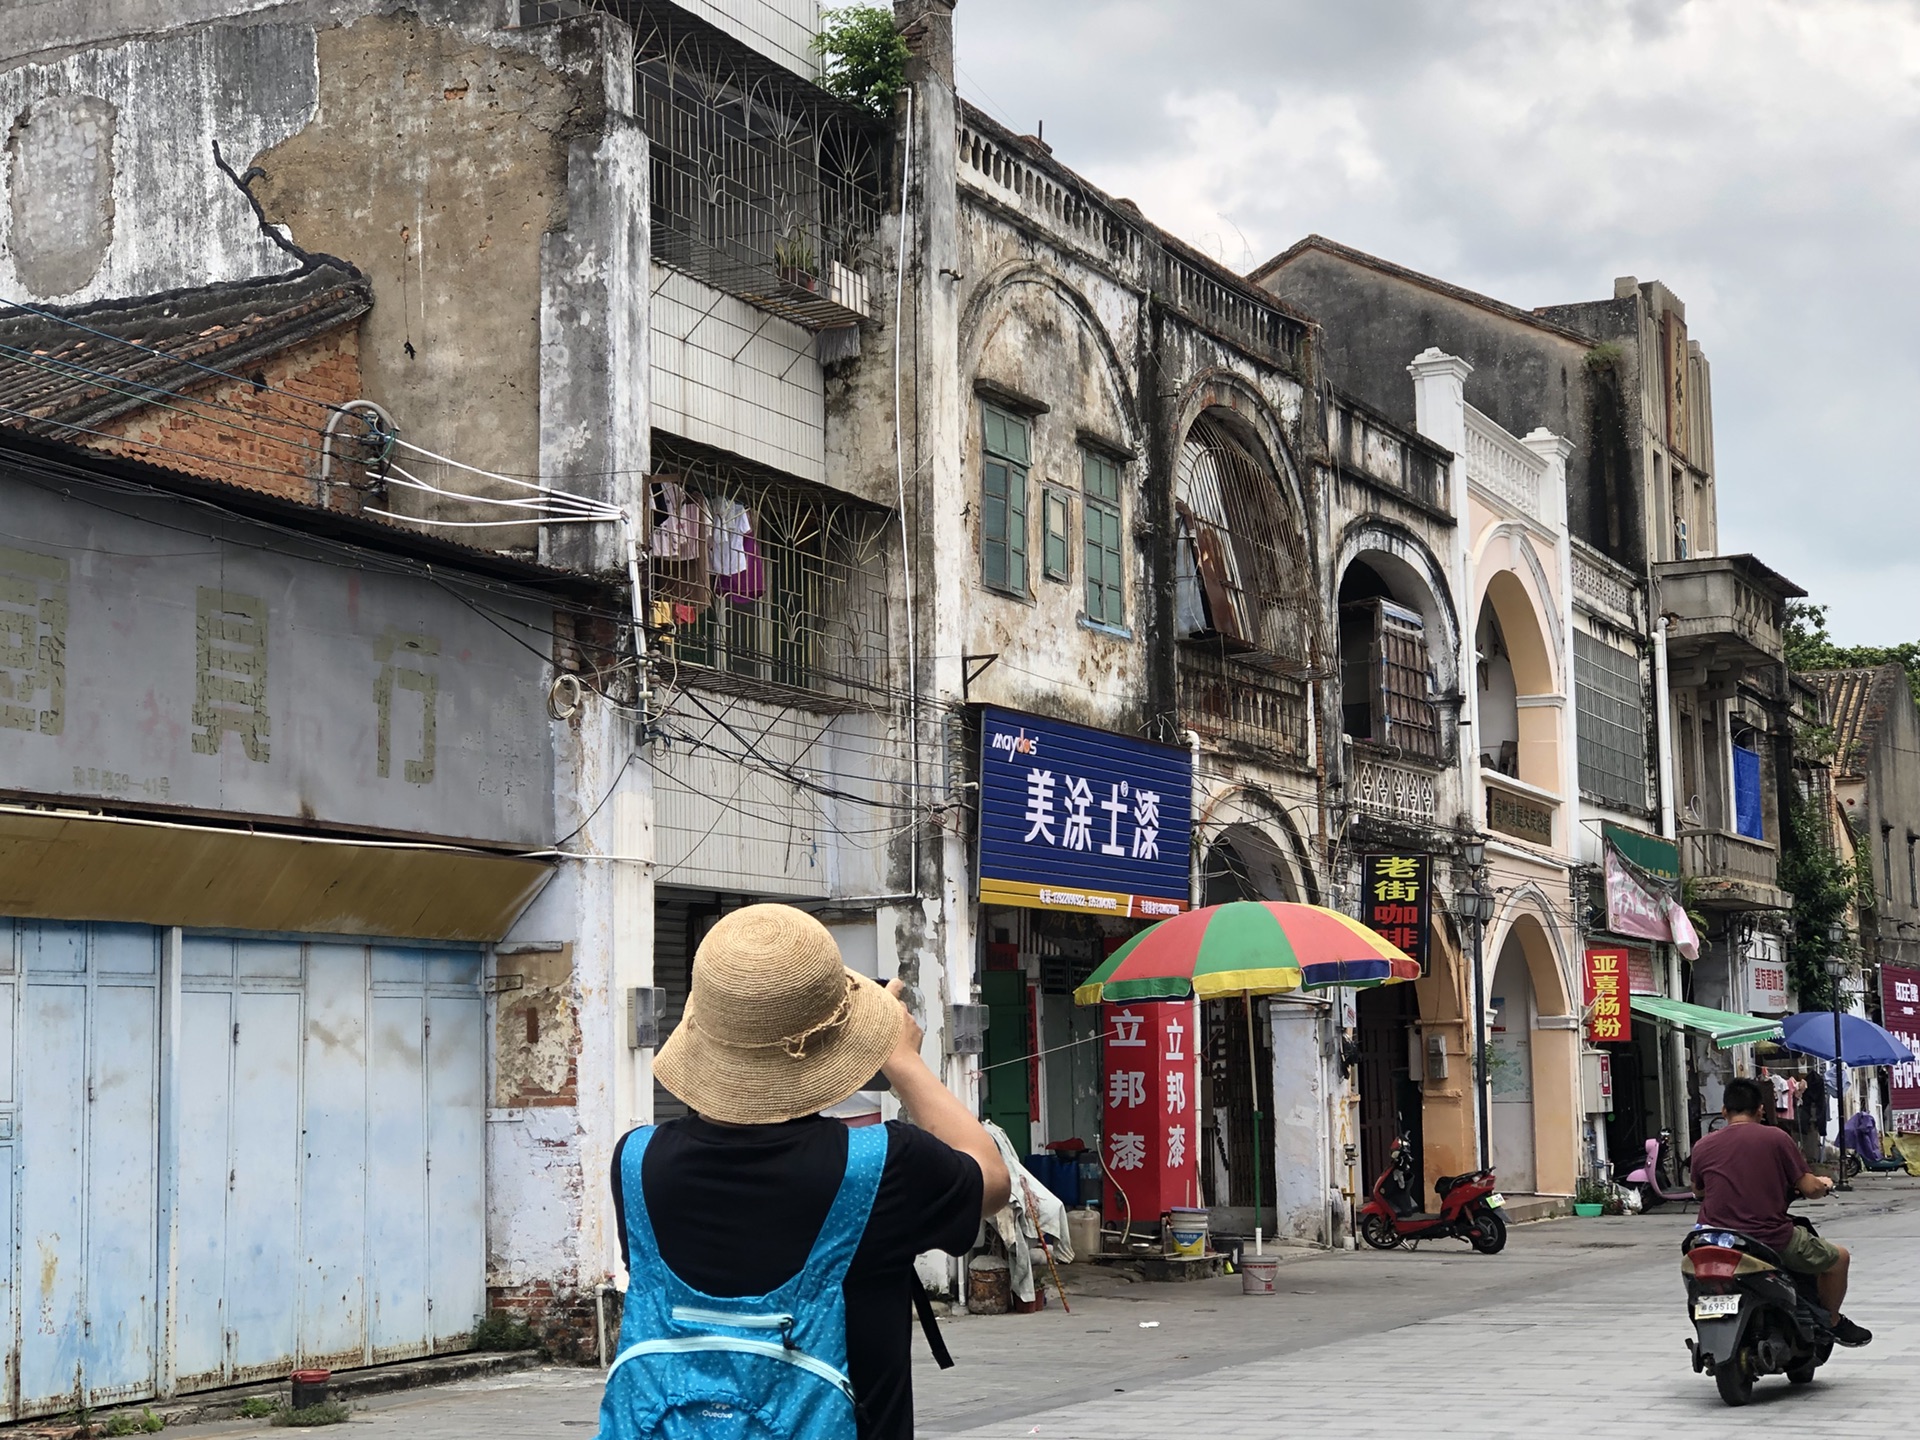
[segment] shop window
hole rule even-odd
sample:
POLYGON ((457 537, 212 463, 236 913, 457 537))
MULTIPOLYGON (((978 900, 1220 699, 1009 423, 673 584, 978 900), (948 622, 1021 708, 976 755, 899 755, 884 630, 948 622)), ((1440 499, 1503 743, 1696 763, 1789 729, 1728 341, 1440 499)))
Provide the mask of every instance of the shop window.
POLYGON ((1086 618, 1111 626, 1124 626, 1125 620, 1120 482, 1121 468, 1115 460, 1096 452, 1082 449, 1082 463, 1086 618))
POLYGON ((982 534, 982 579, 987 587, 1022 596, 1028 595, 1028 468, 1030 461, 1030 427, 1026 419, 992 405, 983 405, 982 534))
POLYGON ((1644 809, 1647 801, 1645 750, 1645 713, 1638 655, 1578 630, 1574 635, 1579 783, 1583 791, 1608 804, 1634 810, 1644 809))
POLYGON ((1344 731, 1350 736, 1431 760, 1439 757, 1439 727, 1432 699, 1434 691, 1423 617, 1387 598, 1374 597, 1344 602, 1340 610, 1341 677, 1344 731))
POLYGON ((1059 490, 1048 488, 1043 493, 1043 546, 1042 573, 1046 579, 1065 582, 1070 579, 1070 550, 1069 546, 1070 504, 1068 496, 1059 490))
POLYGON ((1305 663, 1310 622, 1311 569, 1304 545, 1305 527, 1290 508, 1275 474, 1221 425, 1204 418, 1195 423, 1181 452, 1176 480, 1176 624, 1181 638, 1212 641, 1225 651, 1255 654, 1290 665, 1305 663))

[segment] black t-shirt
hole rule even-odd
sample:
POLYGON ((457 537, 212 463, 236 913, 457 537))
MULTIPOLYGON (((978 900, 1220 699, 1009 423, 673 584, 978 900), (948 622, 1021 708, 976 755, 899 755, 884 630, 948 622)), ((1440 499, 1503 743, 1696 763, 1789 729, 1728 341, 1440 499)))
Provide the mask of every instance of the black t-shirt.
MULTIPOLYGON (((690 1286, 715 1297, 754 1296, 776 1289, 802 1269, 845 1174, 848 1129, 839 1121, 817 1115, 770 1126, 727 1127, 693 1116, 661 1124, 647 1149, 641 1170, 649 1215, 664 1264, 690 1286)), ((980 1221, 984 1179, 976 1161, 911 1125, 890 1122, 886 1163, 866 1228, 844 1282, 849 1376, 860 1408, 859 1440, 912 1440, 910 1275, 914 1256, 936 1248, 958 1256, 972 1245, 980 1221)), ((624 1136, 614 1152, 612 1179, 624 1261, 629 1243, 620 1181, 624 1136)))

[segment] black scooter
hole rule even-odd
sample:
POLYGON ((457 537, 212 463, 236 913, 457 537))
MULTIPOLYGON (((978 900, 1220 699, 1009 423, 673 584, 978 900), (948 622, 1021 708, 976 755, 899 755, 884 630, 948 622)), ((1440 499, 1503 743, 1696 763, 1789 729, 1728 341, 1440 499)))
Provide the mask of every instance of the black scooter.
MULTIPOLYGON (((1788 1271, 1775 1251, 1750 1237, 1728 1230, 1697 1228, 1683 1240, 1681 1265, 1697 1339, 1687 1341, 1695 1371, 1710 1374, 1727 1406, 1749 1404, 1755 1379, 1783 1372, 1793 1386, 1811 1383, 1817 1368, 1829 1359, 1834 1343, 1812 1277, 1788 1271)), ((1808 1219, 1794 1215, 1794 1224, 1814 1230, 1808 1219)))

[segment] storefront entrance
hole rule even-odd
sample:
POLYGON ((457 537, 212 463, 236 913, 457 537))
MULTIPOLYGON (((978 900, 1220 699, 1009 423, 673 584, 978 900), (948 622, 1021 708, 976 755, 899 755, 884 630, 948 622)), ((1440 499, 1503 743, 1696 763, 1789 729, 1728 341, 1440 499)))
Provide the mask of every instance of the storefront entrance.
POLYGON ((1418 1078, 1410 1067, 1413 1027, 1419 1017, 1417 989, 1413 984, 1386 985, 1357 993, 1357 1033, 1361 1114, 1362 1181, 1366 1191, 1390 1163, 1392 1141, 1402 1133, 1409 1138, 1415 1163, 1415 1187, 1424 1193, 1422 1101, 1418 1078))
POLYGON ((1494 971, 1487 1002, 1492 1013, 1488 1037, 1489 1086, 1491 1101, 1491 1160, 1503 1188, 1527 1194, 1537 1189, 1535 1140, 1533 1029, 1536 1007, 1528 962, 1518 936, 1509 935, 1494 971))

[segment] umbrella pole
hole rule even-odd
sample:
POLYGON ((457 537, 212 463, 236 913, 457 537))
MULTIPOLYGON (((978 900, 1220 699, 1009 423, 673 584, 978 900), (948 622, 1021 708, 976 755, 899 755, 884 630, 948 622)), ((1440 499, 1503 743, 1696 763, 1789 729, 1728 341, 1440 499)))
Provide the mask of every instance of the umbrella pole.
POLYGON ((1843 1077, 1842 1043, 1840 1002, 1841 988, 1837 978, 1833 985, 1834 1043, 1834 1082, 1839 1150, 1839 1163, 1836 1175, 1835 1190, 1851 1190, 1846 1175, 1847 1141, 1845 1133, 1846 1111, 1846 1087, 1843 1077))
POLYGON ((1249 1053, 1253 1131, 1252 1159, 1254 1183, 1255 1256, 1264 1255, 1262 1222, 1264 1165, 1261 1149, 1261 1112, 1259 1108, 1259 1079, 1250 991, 1243 991, 1243 996, 1249 1053))

